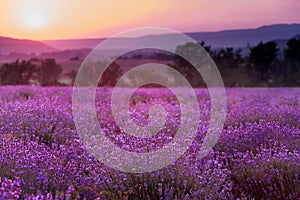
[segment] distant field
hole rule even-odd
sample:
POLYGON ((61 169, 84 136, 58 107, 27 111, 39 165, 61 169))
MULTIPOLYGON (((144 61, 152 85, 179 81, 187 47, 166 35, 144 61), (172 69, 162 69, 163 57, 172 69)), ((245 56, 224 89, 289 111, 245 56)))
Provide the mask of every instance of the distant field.
MULTIPOLYGON (((122 70, 126 71, 136 66, 147 63, 156 63, 167 64, 170 62, 168 61, 160 61, 148 59, 118 59, 116 62, 120 65, 122 70)), ((73 70, 78 70, 83 61, 58 61, 58 65, 59 63, 63 68, 63 73, 67 73, 73 70)))

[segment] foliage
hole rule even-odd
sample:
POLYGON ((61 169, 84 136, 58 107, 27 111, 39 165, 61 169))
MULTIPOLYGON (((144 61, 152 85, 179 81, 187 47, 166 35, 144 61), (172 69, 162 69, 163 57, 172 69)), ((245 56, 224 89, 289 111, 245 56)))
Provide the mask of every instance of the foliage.
POLYGON ((33 74, 35 70, 36 66, 31 63, 32 62, 26 61, 21 61, 21 63, 18 59, 16 62, 12 63, 7 63, 2 66, 0 70, 0 74, 1 82, 2 85, 28 85, 31 78, 33 78, 33 74))
POLYGON ((288 86, 295 86, 295 85, 299 86, 300 84, 300 78, 299 80, 300 74, 300 38, 293 38, 287 42, 287 47, 284 52, 285 62, 286 67, 285 65, 284 75, 285 81, 288 86))
MULTIPOLYGON (((117 62, 114 62, 108 66, 105 66, 108 64, 104 61, 100 61, 98 62, 84 63, 83 67, 80 70, 80 77, 77 77, 77 81, 80 82, 80 85, 86 85, 88 86, 93 85, 106 86, 104 87, 110 86, 114 86, 117 82, 118 80, 121 76, 123 72, 120 66, 117 62), (100 77, 100 72, 104 73, 100 77), (103 70, 104 68, 107 68, 103 71, 103 70)), ((69 73, 69 77, 71 77, 74 81, 76 77, 75 71, 71 72, 73 73, 69 73)))
POLYGON ((207 49, 208 53, 210 50, 210 46, 205 46, 204 42, 200 43, 202 44, 203 48, 198 44, 192 43, 188 43, 184 45, 181 45, 176 48, 176 54, 173 59, 173 63, 170 66, 181 73, 190 83, 192 86, 197 87, 204 87, 205 85, 203 78, 200 75, 193 65, 194 64, 202 61, 203 59, 201 60, 201 55, 208 54, 205 52, 207 49), (194 63, 191 63, 184 59, 189 57, 189 60, 193 60, 194 63), (200 57, 196 57, 196 55, 200 56, 200 57))
POLYGON ((102 86, 112 86, 116 85, 116 84, 118 80, 121 76, 123 72, 120 65, 118 63, 114 62, 112 64, 108 66, 108 67, 104 72, 101 78, 99 85, 102 86))
POLYGON ((254 65, 254 66, 261 74, 261 79, 264 81, 268 80, 268 74, 271 67, 277 57, 277 54, 279 50, 277 47, 277 44, 273 41, 265 43, 261 42, 256 46, 251 48, 250 49, 250 53, 249 57, 250 63, 254 65))
POLYGON ((45 59, 42 63, 39 69, 38 70, 38 75, 40 83, 43 86, 57 85, 58 83, 58 78, 59 76, 62 72, 62 67, 58 64, 56 63, 55 59, 45 59))
MULTIPOLYGON (((281 60, 279 57, 279 50, 275 41, 265 42, 261 42, 255 46, 249 48, 250 52, 248 56, 242 56, 242 49, 235 49, 231 47, 217 49, 213 49, 209 46, 208 46, 203 42, 200 43, 209 54, 218 67, 224 82, 225 86, 230 87, 238 86, 247 87, 266 87, 299 86, 300 67, 299 52, 300 47, 299 43, 300 39, 292 38, 287 43, 287 47, 283 50, 284 56, 281 60)), ((205 85, 199 73, 195 70, 193 66, 180 56, 175 56, 170 66, 182 73, 190 82, 194 86, 204 87, 205 85)), ((177 47, 176 52, 186 56, 193 55, 200 50, 198 45, 191 43, 186 44, 177 47)))
MULTIPOLYGON (((284 87, 282 86, 295 87, 300 86, 300 57, 300 38, 291 38, 287 43, 285 48, 282 51, 277 48, 277 44, 273 41, 267 42, 261 42, 255 46, 249 47, 249 55, 245 54, 246 49, 236 49, 232 47, 221 48, 215 49, 210 46, 205 44, 203 41, 198 44, 189 43, 176 47, 176 55, 161 51, 152 54, 140 52, 139 56, 126 57, 126 59, 144 59, 146 64, 150 61, 146 59, 153 59, 158 63, 162 61, 181 73, 190 83, 193 87, 207 87, 198 71, 191 65, 198 62, 200 69, 203 61, 202 57, 208 53, 217 66, 223 79, 225 86, 230 87, 242 86, 243 87, 284 87), (190 63, 181 56, 188 57, 193 62, 190 63), (203 48, 198 45, 200 44, 203 48)), ((23 85, 38 84, 44 86, 58 85, 58 79, 61 75, 62 71, 62 67, 53 59, 49 59, 41 60, 36 58, 32 60, 36 62, 41 62, 41 66, 36 66, 29 61, 17 61, 13 63, 4 63, 0 70, 1 85, 23 85)), ((103 86, 114 86, 123 74, 123 70, 128 66, 122 66, 118 60, 110 65, 104 72, 101 77, 95 76, 101 67, 105 66, 106 62, 86 63, 87 67, 81 70, 82 78, 86 85, 90 85, 100 79, 98 85, 103 86)), ((80 62, 70 65, 65 62, 63 67, 73 69, 64 75, 71 79, 71 84, 73 86, 77 72, 77 68, 80 62)))

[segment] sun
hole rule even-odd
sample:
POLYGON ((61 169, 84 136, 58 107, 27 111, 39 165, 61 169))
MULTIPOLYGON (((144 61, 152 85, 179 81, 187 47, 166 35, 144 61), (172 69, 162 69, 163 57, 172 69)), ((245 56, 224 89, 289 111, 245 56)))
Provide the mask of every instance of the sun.
POLYGON ((33 1, 28 0, 28 3, 19 5, 19 14, 18 14, 20 21, 24 26, 34 29, 36 29, 46 25, 48 22, 48 18, 49 18, 48 14, 49 14, 48 10, 49 8, 47 4, 45 2, 41 1, 31 0, 33 1))
POLYGON ((34 11, 27 13, 27 14, 24 19, 26 24, 31 27, 33 28, 37 28, 43 25, 44 20, 42 15, 43 14, 36 11, 34 11))

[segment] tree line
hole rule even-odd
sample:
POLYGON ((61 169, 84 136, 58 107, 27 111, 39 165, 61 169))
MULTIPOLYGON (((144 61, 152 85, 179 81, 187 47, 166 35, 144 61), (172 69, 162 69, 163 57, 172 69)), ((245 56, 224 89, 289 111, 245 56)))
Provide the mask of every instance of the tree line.
POLYGON ((30 61, 24 61, 26 60, 21 61, 17 60, 12 63, 6 63, 1 66, 0 71, 0 81, 1 85, 39 85, 44 86, 59 85, 58 78, 63 71, 62 66, 56 63, 55 59, 48 58, 42 61, 40 67, 34 64, 30 61))
MULTIPOLYGON (((249 48, 250 52, 247 56, 242 56, 242 49, 235 49, 230 47, 217 50, 214 50, 203 42, 201 42, 201 46, 208 52, 213 60, 216 64, 222 76, 225 86, 230 87, 238 86, 249 87, 300 87, 300 38, 293 38, 287 41, 286 47, 283 50, 283 56, 280 58, 280 51, 275 41, 265 42, 261 42, 255 46, 249 48)), ((188 80, 192 80, 193 86, 200 87, 206 86, 204 82, 199 75, 199 74, 191 65, 180 56, 176 55, 171 66, 182 73, 188 80)), ((192 54, 198 47, 198 45, 192 43, 188 43, 177 47, 176 52, 182 54, 192 54)))
MULTIPOLYGON (((242 49, 235 49, 231 47, 223 48, 216 50, 202 42, 200 44, 211 57, 216 64, 222 76, 225 86, 230 87, 300 87, 300 38, 292 38, 287 43, 285 48, 281 52, 275 41, 265 42, 261 42, 255 46, 249 48, 249 55, 242 55, 242 49), (280 53, 283 55, 280 58, 280 53)), ((51 86, 60 85, 58 79, 63 71, 62 66, 56 63, 55 59, 43 59, 40 66, 36 66, 33 62, 27 61, 16 61, 12 63, 6 63, 1 66, 0 71, 0 81, 1 85, 30 85, 35 84, 43 86, 51 86)), ((151 56, 152 59, 168 61, 169 66, 177 70, 195 87, 206 87, 205 83, 200 75, 192 65, 177 54, 192 55, 199 50, 199 44, 187 43, 176 48, 176 56, 169 53, 154 53, 151 56)), ((124 72, 118 63, 114 61, 103 74, 99 82, 99 86, 114 86, 117 82, 124 72)), ((97 63, 90 66, 86 72, 86 77, 92 77, 97 71, 97 63)), ((65 74, 74 82, 77 72, 76 70, 65 74)), ((137 59, 144 59, 142 55, 137 59)), ((155 76, 160 76, 156 72, 155 76)), ((149 70, 148 76, 151 75, 149 70)))

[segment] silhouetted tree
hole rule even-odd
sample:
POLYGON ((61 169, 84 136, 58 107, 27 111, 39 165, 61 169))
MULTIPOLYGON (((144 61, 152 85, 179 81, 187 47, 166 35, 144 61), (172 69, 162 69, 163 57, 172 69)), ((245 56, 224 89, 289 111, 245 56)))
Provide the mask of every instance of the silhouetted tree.
POLYGON ((215 52, 213 51, 210 45, 206 45, 204 41, 201 41, 199 44, 203 47, 208 54, 213 57, 215 52))
POLYGON ((207 54, 208 53, 212 54, 211 48, 210 46, 206 46, 203 40, 200 44, 204 49, 206 50, 204 51, 199 45, 199 44, 193 43, 186 43, 185 45, 181 45, 176 47, 176 54, 174 57, 173 62, 170 66, 181 73, 190 83, 192 86, 197 87, 201 86, 201 87, 205 86, 205 81, 204 83, 203 79, 199 73, 192 64, 179 55, 190 58, 195 63, 199 64, 199 62, 205 62, 203 59, 207 54))
POLYGON ((57 85, 58 83, 58 78, 59 76, 62 72, 63 71, 61 65, 57 64, 55 60, 56 59, 49 59, 51 58, 43 60, 41 66, 38 71, 39 80, 41 85, 44 86, 57 85))
POLYGON ((241 51, 243 50, 239 49, 235 50, 232 48, 226 48, 218 51, 214 58, 214 60, 217 64, 218 67, 222 69, 223 68, 227 68, 231 69, 239 67, 239 65, 242 61, 241 51))
POLYGON ((285 75, 285 83, 289 86, 295 86, 295 85, 299 86, 300 84, 300 38, 291 38, 287 43, 287 47, 284 51, 285 65, 285 69, 284 71, 285 75))
POLYGON ((70 61, 79 61, 81 59, 77 56, 73 57, 72 58, 71 56, 70 61))
POLYGON ((242 49, 235 49, 231 47, 226 47, 228 48, 223 48, 218 50, 214 55, 213 59, 215 62, 222 76, 225 85, 230 87, 235 86, 244 86, 248 84, 249 82, 249 78, 247 78, 249 75, 247 68, 245 66, 245 59, 241 56, 242 49))
POLYGON ((65 74, 71 79, 71 83, 73 86, 76 78, 76 76, 78 71, 77 70, 73 70, 65 74))
POLYGON ((79 69, 80 76, 78 77, 77 78, 77 85, 92 86, 94 86, 98 84, 98 86, 114 86, 117 82, 123 73, 121 68, 119 64, 115 62, 114 62, 108 66, 108 67, 106 62, 104 61, 98 61, 100 62, 95 62, 85 63, 83 67, 79 69), (107 67, 106 70, 103 73, 103 68, 107 67), (100 72, 102 72, 101 76, 100 77, 100 72))
POLYGON ((284 51, 284 56, 286 60, 292 64, 296 65, 294 66, 299 66, 300 64, 300 37, 299 39, 293 38, 294 39, 290 39, 287 43, 287 47, 284 51))
POLYGON ((249 59, 251 64, 253 64, 253 65, 257 71, 259 71, 261 75, 261 79, 264 81, 267 81, 268 79, 268 73, 274 62, 277 57, 277 54, 279 50, 277 47, 277 46, 276 42, 273 41, 265 43, 261 42, 256 46, 251 48, 250 51, 249 59))
POLYGON ((104 86, 114 86, 117 82, 121 76, 123 72, 120 65, 118 63, 114 62, 103 72, 99 85, 104 86))
POLYGON ((7 63, 2 66, 0 70, 0 74, 1 82, 2 85, 28 85, 30 81, 30 80, 33 76, 34 71, 36 66, 30 62, 28 61, 21 61, 20 63, 18 59, 16 62, 12 63, 7 63))

